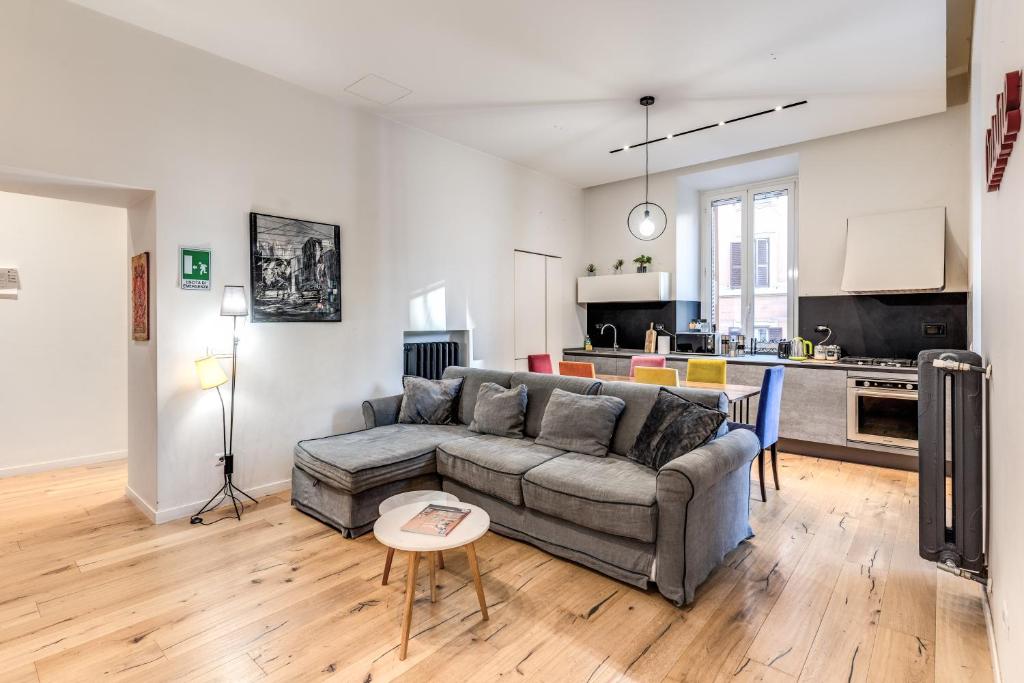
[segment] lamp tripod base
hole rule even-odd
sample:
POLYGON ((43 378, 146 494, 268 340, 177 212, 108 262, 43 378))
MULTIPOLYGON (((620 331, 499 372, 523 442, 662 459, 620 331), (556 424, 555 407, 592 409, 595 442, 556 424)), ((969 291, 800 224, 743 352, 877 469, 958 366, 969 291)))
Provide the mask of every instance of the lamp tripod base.
POLYGON ((244 501, 240 500, 240 496, 247 498, 254 504, 258 504, 257 500, 243 490, 235 486, 232 481, 233 469, 233 454, 224 456, 224 484, 190 519, 190 524, 203 524, 202 515, 215 509, 228 500, 231 501, 236 519, 240 521, 244 508, 244 501))

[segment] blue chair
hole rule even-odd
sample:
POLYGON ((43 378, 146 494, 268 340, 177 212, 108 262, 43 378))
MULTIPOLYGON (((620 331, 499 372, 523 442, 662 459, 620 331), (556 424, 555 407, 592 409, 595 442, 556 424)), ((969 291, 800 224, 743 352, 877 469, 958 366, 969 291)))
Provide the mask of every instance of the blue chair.
POLYGON ((766 502, 765 473, 765 455, 764 450, 770 448, 773 477, 776 489, 780 490, 777 467, 777 448, 784 370, 781 365, 766 369, 764 374, 755 425, 729 422, 729 429, 746 429, 754 431, 760 442, 762 449, 758 456, 759 477, 762 500, 766 502))

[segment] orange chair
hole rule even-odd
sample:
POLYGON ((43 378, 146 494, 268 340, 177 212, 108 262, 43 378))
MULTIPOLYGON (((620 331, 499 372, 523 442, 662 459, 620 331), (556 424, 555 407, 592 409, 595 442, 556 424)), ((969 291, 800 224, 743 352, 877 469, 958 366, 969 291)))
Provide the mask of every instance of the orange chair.
POLYGON ((587 362, 559 361, 559 374, 563 376, 571 376, 587 378, 596 378, 595 364, 587 362))
POLYGON ((694 359, 692 358, 687 361, 687 367, 686 380, 692 382, 697 382, 719 384, 726 384, 727 370, 727 364, 725 359, 694 359))
POLYGON ((678 370, 674 368, 662 368, 642 366, 635 367, 635 381, 638 383, 677 387, 679 386, 679 379, 678 370))

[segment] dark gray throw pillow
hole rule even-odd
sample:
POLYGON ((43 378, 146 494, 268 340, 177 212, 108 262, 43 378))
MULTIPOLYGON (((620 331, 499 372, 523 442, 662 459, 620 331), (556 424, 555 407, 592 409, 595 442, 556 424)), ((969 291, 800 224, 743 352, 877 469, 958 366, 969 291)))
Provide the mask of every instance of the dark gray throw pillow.
POLYGON ((475 406, 473 419, 469 427, 470 431, 512 438, 522 438, 525 424, 525 416, 528 398, 526 384, 520 384, 509 389, 492 382, 485 382, 480 385, 475 406))
POLYGON ((455 423, 457 404, 464 378, 430 380, 414 376, 405 376, 403 380, 404 392, 398 419, 399 423, 416 424, 431 424, 438 425, 455 423))
POLYGON ((685 399, 672 392, 662 389, 644 423, 633 446, 628 454, 629 458, 643 465, 656 469, 708 442, 715 436, 720 426, 726 419, 725 413, 685 399))
POLYGON ((537 444, 588 455, 606 456, 617 420, 626 405, 622 399, 611 396, 593 396, 576 394, 556 388, 552 392, 542 418, 540 432, 535 441, 537 444))

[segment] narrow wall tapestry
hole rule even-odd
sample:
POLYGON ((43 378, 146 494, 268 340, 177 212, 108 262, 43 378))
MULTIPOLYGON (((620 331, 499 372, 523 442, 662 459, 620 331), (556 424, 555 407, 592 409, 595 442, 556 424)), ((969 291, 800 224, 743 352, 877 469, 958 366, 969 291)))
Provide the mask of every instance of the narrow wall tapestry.
POLYGON ((341 265, 340 226, 250 212, 252 322, 341 322, 341 265))
POLYGON ((146 341, 150 339, 149 328, 149 252, 143 252, 131 258, 131 274, 132 328, 132 339, 136 341, 146 341))

